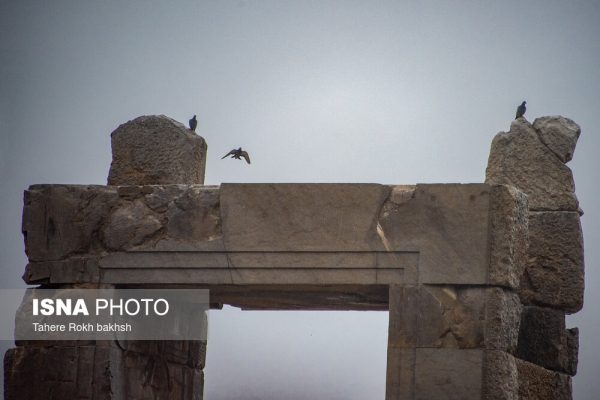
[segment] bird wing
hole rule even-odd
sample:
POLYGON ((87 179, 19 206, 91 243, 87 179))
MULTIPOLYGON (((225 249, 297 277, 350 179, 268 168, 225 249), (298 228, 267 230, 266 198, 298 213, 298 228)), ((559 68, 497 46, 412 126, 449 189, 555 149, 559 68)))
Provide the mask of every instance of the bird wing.
POLYGON ((251 164, 250 158, 248 153, 246 151, 242 151, 241 154, 242 158, 243 156, 244 158, 248 164, 251 164))
POLYGON ((227 153, 227 154, 222 157, 222 159, 223 159, 230 155, 235 154, 235 150, 231 150, 231 151, 227 153))

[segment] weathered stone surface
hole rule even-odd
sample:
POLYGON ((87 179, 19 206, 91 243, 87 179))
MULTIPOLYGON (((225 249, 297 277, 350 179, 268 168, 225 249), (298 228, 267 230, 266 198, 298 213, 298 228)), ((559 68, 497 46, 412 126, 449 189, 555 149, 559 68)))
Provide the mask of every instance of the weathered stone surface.
POLYGON ((23 215, 23 228, 26 248, 30 261, 36 262, 64 260, 70 257, 81 258, 87 255, 96 255, 108 250, 121 250, 160 251, 174 249, 182 251, 212 251, 225 249, 221 240, 219 197, 219 188, 197 185, 130 186, 111 187, 75 185, 33 185, 25 194, 25 203, 23 215))
POLYGON ((56 346, 48 347, 38 347, 30 346, 11 349, 5 354, 4 364, 5 378, 5 400, 36 400, 89 399, 113 399, 112 395, 119 395, 119 389, 110 374, 117 374, 120 356, 120 350, 109 347, 87 346, 61 346, 60 342, 56 342, 56 346), (40 390, 40 383, 44 384, 44 389, 40 390))
POLYGON ((489 400, 518 400, 518 373, 515 358, 510 354, 502 351, 492 350, 486 350, 484 354, 483 381, 482 399, 489 400))
POLYGON ((28 272, 28 281, 65 283, 70 275, 80 283, 86 275, 75 271, 70 274, 56 263, 49 265, 35 263, 73 259, 73 266, 78 269, 85 257, 102 258, 99 265, 107 271, 100 275, 101 281, 114 283, 117 278, 132 284, 143 275, 147 278, 139 283, 177 283, 201 279, 196 283, 219 284, 354 284, 429 283, 510 285, 519 253, 518 248, 521 200, 508 189, 493 189, 499 198, 493 207, 511 217, 491 219, 491 188, 486 185, 425 185, 392 187, 381 185, 327 184, 256 184, 252 185, 225 185, 221 188, 196 185, 169 185, 101 187, 94 196, 95 187, 62 185, 33 187, 27 196, 30 200, 25 208, 24 225, 31 266, 28 272), (492 274, 489 249, 491 239, 497 249, 512 249, 512 254, 495 263, 492 274), (54 244, 57 226, 64 241, 54 244), (102 200, 93 213, 86 210, 102 200), (135 271, 125 272, 124 261, 135 271), (285 279, 277 272, 282 268, 286 269, 285 279), (490 233, 491 220, 495 225, 495 233, 490 233), (141 271, 144 264, 153 271, 141 271), (60 273, 60 277, 51 278, 52 273, 60 273))
POLYGON ((567 350, 566 351, 567 354, 566 359, 567 363, 564 371, 573 376, 577 373, 578 362, 579 342, 579 329, 576 327, 574 328, 565 329, 567 350))
POLYGON ((417 323, 417 319, 419 315, 420 288, 415 286, 410 286, 390 285, 389 290, 389 319, 388 342, 388 347, 393 348, 413 348, 417 346, 419 339, 419 328, 417 323))
POLYGON ((149 237, 161 229, 162 224, 157 215, 140 200, 136 200, 113 211, 108 218, 107 223, 103 231, 103 241, 107 248, 113 250, 126 249, 140 244, 149 237))
POLYGON ((73 253, 83 253, 91 251, 99 244, 98 235, 103 220, 119 199, 116 190, 102 186, 68 185, 33 185, 25 192, 22 229, 25 239, 25 249, 30 261, 47 261, 63 259, 73 253))
POLYGON ((583 237, 581 229, 579 213, 575 212, 532 212, 529 216, 529 259, 521 281, 520 296, 523 303, 542 305, 563 309, 570 313, 578 312, 583 307, 584 285, 584 268, 583 237))
POLYGON ((171 341, 129 341, 124 344, 126 349, 124 353, 124 398, 134 400, 172 398, 187 400, 202 399, 203 381, 202 368, 204 364, 205 350, 205 342, 171 341))
POLYGON ((458 399, 465 400, 478 399, 493 400, 518 400, 518 377, 516 359, 511 355, 502 351, 477 349, 442 349, 420 348, 403 349, 388 347, 388 367, 386 399, 417 400, 415 399, 430 400, 458 399))
POLYGON ((223 184, 220 189, 222 222, 225 244, 228 251, 361 251, 386 250, 376 232, 378 213, 390 190, 387 186, 372 184, 223 184))
POLYGON ((418 317, 416 318, 418 330, 418 347, 472 348, 482 348, 484 343, 485 307, 486 290, 479 288, 462 288, 435 286, 425 286, 420 288, 420 296, 418 306, 418 317))
POLYGON ((528 235, 528 217, 527 196, 511 186, 498 185, 491 188, 490 223, 490 256, 489 279, 490 284, 515 288, 519 287, 520 280, 527 261, 528 235))
POLYGON ((416 356, 416 348, 400 348, 394 347, 390 344, 387 351, 386 397, 385 400, 414 400, 415 396, 415 389, 414 380, 415 376, 414 371, 416 356))
POLYGON ((434 399, 438 400, 453 399, 481 399, 483 378, 483 350, 455 349, 440 349, 416 348, 415 375, 415 387, 414 400, 429 400, 434 399))
POLYGON ((111 133, 112 153, 113 157, 108 178, 108 185, 146 185, 169 184, 203 184, 204 180, 207 146, 205 140, 188 129, 182 124, 168 117, 162 116, 142 116, 121 125, 111 133))
POLYGON ((485 345, 486 349, 502 350, 513 353, 517 347, 522 307, 517 293, 499 288, 489 288, 486 292, 486 308, 485 315, 486 323, 484 329, 485 345))
POLYGON ((145 205, 158 215, 162 223, 160 235, 153 240, 146 241, 134 247, 133 251, 155 251, 160 252, 167 251, 205 251, 209 252, 218 251, 224 251, 221 226, 219 187, 215 186, 187 185, 165 185, 163 186, 151 186, 152 190, 141 197, 145 205))
POLYGON ((40 284, 49 283, 53 284, 64 283, 80 283, 99 282, 100 278, 98 264, 98 258, 90 257, 74 257, 66 260, 39 262, 29 262, 22 279, 29 284, 40 284))
POLYGON ((490 187, 482 184, 450 185, 436 184, 426 185, 421 183, 411 192, 399 201, 393 197, 382 207, 379 219, 381 231, 391 249, 398 250, 416 250, 420 251, 418 277, 418 283, 447 284, 486 284, 488 280, 488 272, 490 261, 488 249, 489 239, 490 187))
POLYGON ((167 215, 168 221, 167 228, 170 236, 177 239, 200 241, 209 240, 213 240, 222 236, 220 229, 219 190, 214 189, 212 190, 188 190, 184 194, 173 201, 172 206, 168 208, 167 215), (203 221, 208 218, 209 222, 205 224, 197 224, 196 221, 203 221))
POLYGON ((539 118, 534 121, 533 126, 537 131, 541 140, 562 162, 567 163, 572 159, 579 136, 581 132, 580 126, 570 119, 560 116, 547 116, 539 118))
POLYGON ((560 310, 537 307, 524 307, 521 324, 518 347, 516 355, 521 359, 532 362, 545 368, 566 373, 570 375, 576 375, 578 355, 578 329, 565 330, 565 313, 560 310))
POLYGON ((203 376, 202 369, 205 362, 206 342, 194 341, 164 341, 160 342, 148 341, 128 341, 123 343, 109 342, 102 342, 98 344, 82 345, 75 343, 55 342, 50 346, 38 346, 30 345, 9 350, 5 355, 4 362, 5 370, 5 399, 12 400, 117 399, 139 400, 151 398, 176 398, 184 400, 202 400, 203 376))
POLYGON ((416 347, 418 340, 417 311, 419 300, 419 291, 417 287, 411 286, 389 285, 389 314, 386 385, 386 400, 414 400, 414 372, 416 357, 416 347))
MULTIPOLYGON (((277 285, 356 285, 401 284, 405 282, 403 268, 378 269, 370 265, 359 268, 342 268, 327 266, 304 268, 295 268, 283 267, 278 264, 267 264, 263 267, 229 267, 227 254, 221 253, 167 252, 158 254, 138 253, 111 253, 100 260, 101 275, 100 282, 107 283, 182 284, 213 285, 235 284, 240 285, 272 284, 277 285), (191 259, 200 263, 187 263, 191 259), (150 260, 149 264, 143 261, 150 260)), ((321 264, 331 255, 323 257, 319 254, 314 257, 302 255, 302 263, 308 263, 311 259, 321 264)), ((289 254, 290 260, 294 260, 298 255, 289 254)), ((275 257, 283 261, 287 255, 284 255, 275 257)), ((238 260, 243 259, 245 255, 239 255, 238 260)), ((248 256, 250 262, 254 257, 248 256)), ((273 260, 267 257, 266 261, 273 260)))
POLYGON ((495 287, 490 288, 462 286, 425 286, 416 286, 390 287, 390 327, 388 339, 390 346, 401 348, 419 347, 436 348, 459 348, 463 349, 478 348, 496 349, 506 351, 515 351, 518 337, 521 305, 516 293, 495 287))
POLYGON ((486 183, 511 185, 528 195, 529 209, 537 211, 550 210, 555 211, 560 210, 578 211, 578 201, 574 192, 574 183, 571 171, 540 139, 538 132, 524 119, 520 118, 512 122, 510 131, 497 134, 492 143, 486 174, 486 183))
POLYGON ((529 362, 518 359, 516 360, 518 375, 519 400, 546 400, 550 399, 557 400, 572 400, 571 389, 572 391, 571 377, 568 375, 548 370, 529 362))

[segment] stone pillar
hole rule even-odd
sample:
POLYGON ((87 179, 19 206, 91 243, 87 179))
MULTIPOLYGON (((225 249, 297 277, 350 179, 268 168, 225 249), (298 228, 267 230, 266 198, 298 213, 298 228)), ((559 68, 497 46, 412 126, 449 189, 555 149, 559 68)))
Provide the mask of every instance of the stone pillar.
POLYGON ((66 399, 115 400, 169 399, 197 400, 202 399, 204 380, 203 371, 206 353, 206 341, 93 341, 89 342, 75 341, 51 341, 35 343, 29 342, 18 343, 18 347, 7 351, 4 358, 5 376, 5 400, 62 400, 66 399))
POLYGON ((207 147, 206 141, 180 123, 168 117, 162 116, 142 116, 121 125, 111 133, 112 155, 113 157, 108 178, 108 185, 147 185, 170 184, 204 184, 207 147))
MULTIPOLYGON (((111 134, 113 157, 107 184, 120 187, 72 187, 56 185, 47 193, 33 189, 27 192, 24 201, 23 230, 29 262, 23 278, 27 283, 56 288, 58 283, 67 288, 97 287, 100 280, 97 261, 102 251, 98 243, 104 243, 107 248, 121 248, 125 242, 134 245, 152 235, 161 225, 147 206, 138 202, 114 215, 104 230, 100 229, 100 222, 121 199, 138 195, 144 188, 139 185, 203 184, 204 178, 207 146, 205 140, 181 124, 165 116, 142 116, 120 126, 111 134), (92 253, 90 257, 72 256, 83 251, 92 253), (42 210, 36 206, 47 199, 47 205, 42 210)), ((62 400, 66 399, 115 400, 169 399, 195 400, 202 399, 204 382, 203 371, 206 352, 206 341, 58 341, 37 342, 25 341, 6 352, 4 359, 5 381, 5 399, 10 400, 62 400)))
MULTIPOLYGON (((516 290, 526 257, 527 240, 526 197, 520 192, 509 186, 492 186, 490 190, 486 245, 486 261, 481 264, 479 270, 467 274, 449 269, 442 259, 436 260, 437 269, 443 276, 423 274, 422 264, 413 282, 403 286, 391 285, 389 289, 389 319, 386 400, 464 399, 469 400, 514 400, 518 399, 517 364, 513 355, 516 349, 521 317, 521 304, 516 290), (474 274, 484 278, 477 283, 472 281, 474 274)), ((454 200, 470 201, 471 197, 459 200, 457 195, 454 200)), ((452 209, 459 209, 458 204, 453 204, 452 209)), ((448 250, 461 252, 456 248, 448 250)))
POLYGON ((486 183, 512 185, 528 195, 529 243, 527 262, 520 280, 519 297, 524 307, 516 354, 517 360, 520 399, 571 399, 571 376, 576 374, 578 343, 578 329, 565 329, 565 315, 579 311, 583 304, 584 275, 583 240, 580 222, 581 212, 575 192, 575 187, 571 171, 565 164, 572 159, 580 131, 579 126, 571 120, 560 116, 537 118, 532 125, 522 117, 512 122, 510 132, 500 132, 493 140, 486 175, 486 183))
POLYGON ((411 287, 390 287, 390 321, 388 337, 388 377, 386 400, 463 399, 467 400, 492 399, 504 400, 517 399, 517 370, 514 358, 511 354, 516 347, 520 313, 520 307, 517 294, 511 290, 496 287, 444 286, 420 285, 411 287))

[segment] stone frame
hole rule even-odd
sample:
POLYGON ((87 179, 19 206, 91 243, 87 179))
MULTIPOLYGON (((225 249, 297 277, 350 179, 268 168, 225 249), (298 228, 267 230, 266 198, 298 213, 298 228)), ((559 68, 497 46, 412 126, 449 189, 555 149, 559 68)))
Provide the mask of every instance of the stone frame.
MULTIPOLYGON (((195 185, 108 186, 35 185, 26 193, 23 224, 29 263, 25 277, 27 282, 53 286, 170 287, 210 288, 213 307, 228 304, 247 309, 325 309, 388 310, 390 316, 388 346, 387 399, 414 399, 441 398, 442 393, 453 393, 464 399, 484 398, 482 393, 494 393, 495 398, 516 398, 505 389, 516 388, 516 364, 511 354, 516 348, 521 305, 516 291, 527 243, 526 197, 511 187, 481 184, 393 186, 366 184, 224 184, 220 188, 195 185)), ((19 382, 20 361, 50 352, 94 352, 106 347, 107 357, 88 360, 89 368, 97 370, 97 363, 109 364, 111 391, 135 400, 149 395, 143 390, 134 390, 144 368, 113 345, 46 344, 40 347, 26 344, 7 357, 9 381, 19 382)), ((183 398, 201 398, 203 355, 184 354, 198 347, 181 344, 183 353, 173 350, 161 359, 179 380, 169 383, 160 378, 149 391, 155 394, 178 387, 178 393, 187 393, 184 384, 197 388, 183 398)), ((150 343, 134 345, 145 364, 156 363, 157 355, 148 349, 160 345, 150 343)))
MULTIPOLYGON (((578 329, 565 329, 565 314, 579 311, 583 305, 584 271, 581 215, 571 171, 565 164, 572 159, 581 128, 570 119, 558 116, 537 118, 532 125, 522 117, 513 121, 509 132, 499 132, 492 143, 485 184, 380 185, 374 184, 224 184, 219 187, 203 185, 207 143, 181 124, 165 116, 143 116, 122 125, 112 133, 113 156, 108 185, 33 185, 24 194, 23 228, 28 262, 23 280, 44 287, 192 287, 211 289, 212 307, 229 304, 247 309, 276 309, 389 310, 386 400, 465 399, 571 399, 571 377, 577 371, 578 329)), ((116 342, 19 342, 5 354, 5 399, 202 399, 206 342, 131 342, 124 346, 116 342)))

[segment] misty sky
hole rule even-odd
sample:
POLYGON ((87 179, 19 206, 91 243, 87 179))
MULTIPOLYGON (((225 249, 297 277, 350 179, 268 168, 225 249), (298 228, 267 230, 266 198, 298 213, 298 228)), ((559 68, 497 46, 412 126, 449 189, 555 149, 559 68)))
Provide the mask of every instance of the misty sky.
MULTIPOLYGON (((600 91, 600 1, 480 1, 232 1, 0 0, 0 287, 23 287, 21 276, 26 264, 20 227, 23 190, 35 183, 105 183, 111 158, 109 133, 120 124, 141 115, 164 114, 183 122, 198 114, 198 133, 208 141, 207 184, 226 182, 369 182, 403 184, 441 182, 483 182, 491 138, 499 131, 508 129, 517 105, 527 99, 529 122, 540 116, 560 114, 579 122, 583 132, 571 164, 581 205, 586 251, 586 304, 582 312, 568 318, 568 325, 580 327, 579 373, 574 380, 575 400, 596 400, 597 373, 600 368, 600 273, 596 266, 600 257, 599 163, 600 91), (252 165, 219 158, 239 145, 250 151, 252 165)), ((384 398, 387 313, 291 313, 243 312, 229 308, 211 314, 205 391, 207 400, 245 398, 354 399, 384 398)))

